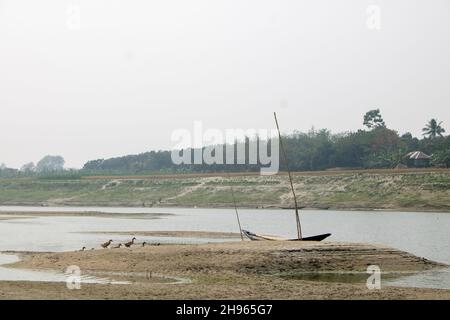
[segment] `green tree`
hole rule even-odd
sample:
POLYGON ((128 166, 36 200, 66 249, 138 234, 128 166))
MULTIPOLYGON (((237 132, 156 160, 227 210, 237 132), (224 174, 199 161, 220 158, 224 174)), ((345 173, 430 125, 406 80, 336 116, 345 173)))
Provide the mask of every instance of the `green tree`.
POLYGON ((28 174, 33 172, 35 170, 35 166, 33 162, 29 162, 29 163, 24 164, 20 169, 21 172, 26 173, 28 174))
POLYGON ((439 166, 443 166, 447 168, 449 168, 450 164, 450 148, 447 149, 438 151, 432 155, 432 160, 433 164, 435 164, 439 166))
POLYGON ((368 111, 364 116, 364 120, 363 124, 368 128, 371 129, 381 127, 386 127, 385 123, 381 115, 380 110, 381 109, 375 109, 368 111))
POLYGON ((436 119, 432 118, 426 125, 422 130, 424 136, 429 137, 427 138, 433 139, 437 137, 442 137, 445 132, 445 130, 441 127, 442 121, 438 123, 436 119))
POLYGON ((35 169, 37 172, 42 173, 49 172, 62 171, 64 166, 65 162, 64 158, 60 156, 55 156, 47 155, 38 162, 35 169))

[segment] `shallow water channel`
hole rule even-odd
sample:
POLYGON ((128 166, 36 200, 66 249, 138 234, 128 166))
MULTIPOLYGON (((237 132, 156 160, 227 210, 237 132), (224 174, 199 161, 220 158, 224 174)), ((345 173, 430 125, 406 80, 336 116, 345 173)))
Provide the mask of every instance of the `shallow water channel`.
MULTIPOLYGON (((0 207, 0 251, 70 251, 79 250, 83 245, 87 248, 98 248, 99 244, 111 238, 116 242, 128 241, 131 236, 112 234, 108 236, 107 232, 144 231, 193 231, 238 232, 234 209, 172 208, 68 207, 0 207), (85 215, 79 216, 27 216, 27 212, 98 212, 118 214, 106 216, 85 215), (2 212, 20 212, 20 215, 2 215, 2 212), (158 212, 169 215, 158 216, 158 212), (143 215, 136 217, 138 213, 143 215)), ((357 242, 361 243, 382 244, 442 263, 450 264, 450 213, 362 211, 301 210, 301 218, 304 236, 330 232, 332 236, 326 241, 357 242)), ((295 218, 292 210, 274 209, 241 209, 239 212, 243 228, 255 232, 295 238, 295 218)), ((389 284, 450 289, 450 272, 446 270, 434 270, 412 275, 408 274, 388 281, 389 284)), ((217 238, 167 237, 139 237, 138 241, 145 241, 149 243, 191 243, 222 242, 226 240, 217 238)), ((0 280, 37 279, 29 271, 0 267, 0 280)), ((63 274, 48 274, 44 272, 39 276, 42 281, 57 281, 67 277, 63 274)), ((319 278, 333 280, 334 276, 310 275, 319 278)), ((10 258, 1 255, 0 262, 7 263, 10 258)), ((93 276, 85 281, 97 281, 93 276)), ((238 241, 238 239, 228 239, 225 241, 238 241)))

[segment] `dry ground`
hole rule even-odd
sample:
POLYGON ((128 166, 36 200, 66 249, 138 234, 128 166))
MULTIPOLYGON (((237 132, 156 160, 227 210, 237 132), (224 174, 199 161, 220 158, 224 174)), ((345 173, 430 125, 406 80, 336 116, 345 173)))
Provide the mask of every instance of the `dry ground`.
MULTIPOLYGON (((137 176, 121 176, 81 177, 70 179, 2 179, 0 185, 0 205, 68 206, 183 207, 232 207, 235 199, 239 207, 256 208, 289 208, 293 206, 293 200, 288 178, 284 172, 274 176, 261 176, 257 173, 241 173, 231 174, 215 173, 213 174, 192 174, 137 176), (231 193, 231 187, 234 187, 235 198, 231 193)), ((375 209, 405 211, 439 211, 450 212, 450 169, 394 170, 383 170, 343 170, 293 173, 293 181, 299 204, 304 207, 318 209, 367 210, 375 209)))
POLYGON ((385 247, 357 244, 302 242, 237 242, 233 243, 191 245, 167 245, 118 249, 109 249, 80 252, 50 253, 27 253, 22 256, 23 260, 12 267, 21 268, 63 270, 70 265, 78 265, 86 273, 110 271, 130 272, 131 285, 91 285, 83 284, 81 290, 68 290, 63 283, 0 282, 0 298, 17 299, 198 299, 450 299, 450 290, 402 288, 383 286, 381 290, 368 290, 364 282, 347 283, 299 280, 285 275, 294 275, 304 272, 330 271, 335 272, 349 271, 365 272, 368 265, 374 264, 380 266, 382 272, 399 271, 421 271, 444 266, 410 254, 385 247), (160 283, 131 277, 133 273, 149 273, 189 279, 189 283, 175 284, 160 283))

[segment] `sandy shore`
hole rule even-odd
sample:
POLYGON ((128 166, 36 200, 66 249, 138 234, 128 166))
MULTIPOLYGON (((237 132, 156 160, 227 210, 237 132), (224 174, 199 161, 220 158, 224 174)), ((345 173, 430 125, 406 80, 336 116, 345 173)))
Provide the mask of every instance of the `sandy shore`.
POLYGON ((239 233, 227 232, 218 232, 196 231, 125 231, 94 231, 92 232, 84 232, 82 233, 95 234, 122 235, 125 235, 139 237, 161 237, 184 238, 198 238, 221 239, 240 239, 239 233))
POLYGON ((368 265, 378 265, 385 274, 392 272, 417 272, 446 266, 400 251, 379 246, 356 244, 304 242, 246 242, 192 245, 167 245, 118 249, 108 249, 79 252, 51 253, 25 253, 21 255, 23 260, 9 267, 54 270, 63 271, 68 265, 78 265, 83 273, 118 272, 122 274, 121 279, 128 279, 132 283, 127 285, 113 285, 83 284, 81 290, 68 290, 64 283, 8 282, 0 282, 0 298, 19 299, 450 299, 450 290, 403 288, 384 286, 379 290, 369 290, 366 286, 367 274, 359 281, 347 283, 303 280, 296 276, 306 272, 358 272, 364 275, 368 265), (174 284, 153 281, 136 275, 149 273, 172 277, 178 277, 189 281, 174 284))
MULTIPOLYGON (((437 208, 421 207, 413 208, 409 207, 393 206, 386 208, 371 206, 357 206, 319 205, 317 206, 304 206, 300 208, 301 210, 314 211, 319 211, 328 210, 332 211, 355 212, 367 211, 382 212, 419 212, 450 213, 450 209, 446 208, 437 208)), ((181 204, 165 203, 142 206, 142 204, 128 204, 110 202, 112 203, 97 205, 98 204, 86 205, 81 203, 71 204, 54 204, 54 206, 67 207, 73 206, 91 208, 97 206, 108 208, 126 207, 135 209, 142 208, 152 208, 164 210, 169 208, 184 209, 227 209, 234 210, 233 206, 229 204, 222 204, 212 203, 191 205, 181 204)), ((24 211, 20 212, 12 211, 0 211, 0 215, 19 215, 62 216, 91 216, 118 217, 119 213, 109 213, 93 211, 86 211, 82 212, 78 211, 68 212, 53 212, 45 211, 46 207, 52 208, 52 205, 42 206, 42 211, 24 211)), ((273 204, 269 205, 245 204, 239 204, 239 209, 278 210, 293 210, 296 208, 292 205, 279 205, 273 204)), ((173 215, 170 213, 130 213, 125 216, 130 217, 136 216, 138 218, 144 217, 146 218, 150 215, 173 215)), ((35 207, 40 205, 40 203, 33 204, 22 202, 7 203, 8 206, 35 207)))
MULTIPOLYGON (((294 206, 289 180, 283 173, 273 176, 261 176, 256 173, 245 173, 233 174, 215 173, 213 174, 182 174, 151 176, 118 176, 84 177, 52 180, 36 178, 24 179, 4 179, 0 194, 0 203, 4 206, 22 205, 27 206, 44 206, 60 206, 150 207, 168 208, 172 207, 232 208, 234 201, 229 188, 234 187, 236 202, 240 208, 288 208, 294 206)), ((300 205, 310 209, 357 210, 433 211, 450 212, 450 170, 411 170, 349 170, 317 172, 293 172, 293 182, 300 205)))
POLYGON ((157 219, 162 217, 174 215, 170 213, 114 213, 94 211, 47 211, 46 212, 44 208, 43 211, 0 211, 0 220, 17 219, 24 218, 41 217, 64 216, 102 217, 105 218, 119 218, 142 219, 157 219))

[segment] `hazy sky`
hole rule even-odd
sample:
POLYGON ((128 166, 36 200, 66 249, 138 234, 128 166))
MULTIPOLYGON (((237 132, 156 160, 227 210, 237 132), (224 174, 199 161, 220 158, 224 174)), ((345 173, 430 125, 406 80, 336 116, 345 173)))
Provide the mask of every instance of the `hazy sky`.
POLYGON ((37 161, 46 154, 59 154, 65 157, 68 167, 80 167, 88 160, 174 147, 170 134, 177 128, 192 129, 194 120, 202 120, 207 128, 273 128, 272 112, 276 110, 284 131, 326 127, 335 132, 362 129, 362 115, 369 109, 379 107, 388 127, 419 135, 424 123, 433 116, 443 121, 450 132, 450 2, 446 0, 419 1, 301 0, 167 0, 163 1, 73 0, 0 0, 0 161, 15 168, 29 161, 37 161), (366 10, 369 5, 378 5, 381 11, 380 30, 369 29, 366 24, 368 17, 366 10))

